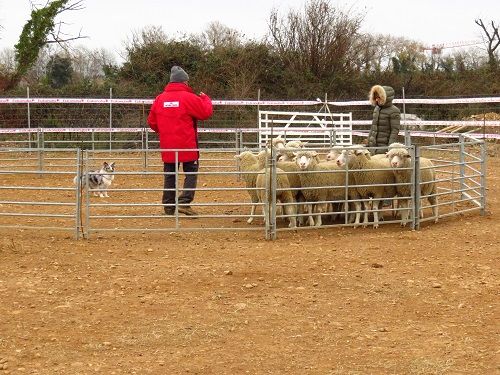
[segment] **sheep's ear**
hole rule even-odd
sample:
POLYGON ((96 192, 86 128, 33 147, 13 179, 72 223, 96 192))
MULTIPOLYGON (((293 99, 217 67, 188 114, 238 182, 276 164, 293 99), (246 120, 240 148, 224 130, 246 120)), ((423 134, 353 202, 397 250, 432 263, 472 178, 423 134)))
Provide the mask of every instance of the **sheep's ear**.
POLYGON ((306 145, 310 142, 305 142, 301 141, 301 147, 307 146, 306 145))
POLYGON ((389 158, 390 157, 388 152, 385 153, 386 158, 389 158))
POLYGON ((295 155, 292 159, 293 162, 296 162, 297 158, 295 155))
POLYGON ((292 152, 293 156, 294 154, 294 158, 295 160, 298 154, 298 152, 292 152))
POLYGON ((405 157, 409 159, 410 157, 411 159, 411 155, 410 154, 406 154, 405 157))
POLYGON ((237 155, 236 156, 235 154, 234 159, 239 160, 241 160, 241 154, 237 155))
POLYGON ((315 151, 311 151, 311 156, 314 157, 318 156, 318 153, 315 151))

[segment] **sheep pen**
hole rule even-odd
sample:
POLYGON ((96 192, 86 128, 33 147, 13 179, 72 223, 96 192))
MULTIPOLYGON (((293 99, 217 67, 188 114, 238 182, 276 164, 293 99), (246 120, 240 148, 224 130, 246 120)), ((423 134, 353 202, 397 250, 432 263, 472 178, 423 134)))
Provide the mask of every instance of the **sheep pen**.
MULTIPOLYGON (((286 222, 280 223, 277 241, 263 240, 262 217, 256 216, 252 225, 246 222, 251 203, 243 178, 238 177, 233 153, 202 153, 201 174, 195 201, 206 217, 195 219, 180 217, 179 231, 172 223, 177 219, 161 216, 161 206, 134 206, 159 202, 162 184, 162 175, 144 174, 141 154, 109 153, 93 154, 92 167, 102 160, 117 160, 117 174, 109 198, 90 197, 91 228, 111 230, 92 232, 88 240, 75 240, 71 232, 61 232, 65 217, 1 216, 2 227, 0 276, 2 329, 0 364, 10 372, 55 373, 213 373, 271 373, 281 368, 285 373, 343 373, 347 371, 381 373, 495 373, 496 325, 494 310, 498 287, 493 264, 498 264, 500 177, 499 156, 493 156, 487 166, 489 215, 463 211, 474 206, 461 198, 460 185, 465 194, 472 192, 471 177, 461 180, 457 153, 425 148, 422 155, 433 159, 439 183, 440 223, 423 222, 421 232, 404 229, 397 224, 383 225, 376 231, 345 227, 321 229, 306 227, 297 232, 289 230, 286 222), (115 230, 130 224, 134 231, 122 232, 115 230), (21 228, 31 226, 57 227, 53 229, 21 228), (208 220, 215 229, 203 228, 208 220), (142 217, 154 211, 158 217, 142 217)), ((47 206, 63 196, 68 204, 75 201, 75 190, 66 190, 75 170, 61 167, 69 156, 46 152, 43 158, 46 174, 31 173, 30 157, 39 162, 36 152, 20 154, 15 169, 10 161, 1 165, 15 173, 2 174, 2 213, 28 214, 38 211, 34 204, 42 205, 44 214, 66 214, 67 206, 47 206), (23 200, 33 204, 25 210, 8 202, 23 200)), ((479 167, 467 157, 464 176, 472 176, 479 167)), ((159 155, 150 155, 147 171, 151 173, 161 167, 152 165, 159 155)))

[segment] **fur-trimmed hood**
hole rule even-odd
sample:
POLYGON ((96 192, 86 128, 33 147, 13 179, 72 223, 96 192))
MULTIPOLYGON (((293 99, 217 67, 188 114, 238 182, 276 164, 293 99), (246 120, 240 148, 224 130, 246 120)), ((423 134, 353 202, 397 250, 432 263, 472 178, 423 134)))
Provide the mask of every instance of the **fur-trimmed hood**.
POLYGON ((369 96, 369 100, 372 105, 375 106, 378 104, 374 101, 376 97, 380 97, 382 99, 380 105, 380 106, 384 106, 391 105, 394 98, 395 93, 393 88, 389 86, 384 86, 376 85, 371 88, 369 96))

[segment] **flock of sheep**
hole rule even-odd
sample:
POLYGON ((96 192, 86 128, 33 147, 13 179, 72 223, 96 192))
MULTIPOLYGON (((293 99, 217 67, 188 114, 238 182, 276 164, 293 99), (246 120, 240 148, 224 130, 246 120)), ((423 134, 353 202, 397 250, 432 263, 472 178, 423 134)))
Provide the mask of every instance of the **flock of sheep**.
MULTIPOLYGON (((239 162, 240 169, 253 205, 247 222, 252 224, 257 204, 263 204, 265 221, 269 216, 267 211, 270 201, 270 173, 269 162, 273 152, 277 161, 275 178, 277 207, 282 207, 291 229, 301 225, 322 226, 322 215, 334 213, 347 215, 345 221, 359 227, 362 212, 364 216, 362 225, 366 227, 369 223, 369 213, 373 212, 373 227, 377 228, 379 224, 379 211, 383 201, 397 202, 399 207, 392 212, 394 216, 400 215, 402 227, 408 223, 411 210, 410 204, 412 189, 412 162, 410 153, 404 145, 399 143, 390 144, 387 154, 371 155, 370 151, 363 146, 352 146, 342 149, 333 149, 326 156, 325 160, 321 160, 318 152, 312 149, 305 148, 306 143, 299 141, 286 141, 279 137, 273 139, 264 150, 256 154, 250 151, 244 151, 235 157, 239 162)), ((431 206, 434 219, 438 222, 438 210, 435 169, 430 159, 420 157, 420 196, 428 200, 431 206)), ((423 216, 422 209, 419 215, 423 216)))

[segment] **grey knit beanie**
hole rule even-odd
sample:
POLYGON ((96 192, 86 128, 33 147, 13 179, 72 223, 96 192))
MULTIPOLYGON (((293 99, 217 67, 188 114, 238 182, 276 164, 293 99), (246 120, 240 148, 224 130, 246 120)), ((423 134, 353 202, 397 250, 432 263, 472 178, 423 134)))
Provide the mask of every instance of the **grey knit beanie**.
POLYGON ((177 66, 173 66, 171 69, 170 78, 170 82, 184 82, 189 80, 189 76, 188 75, 181 67, 177 66))

